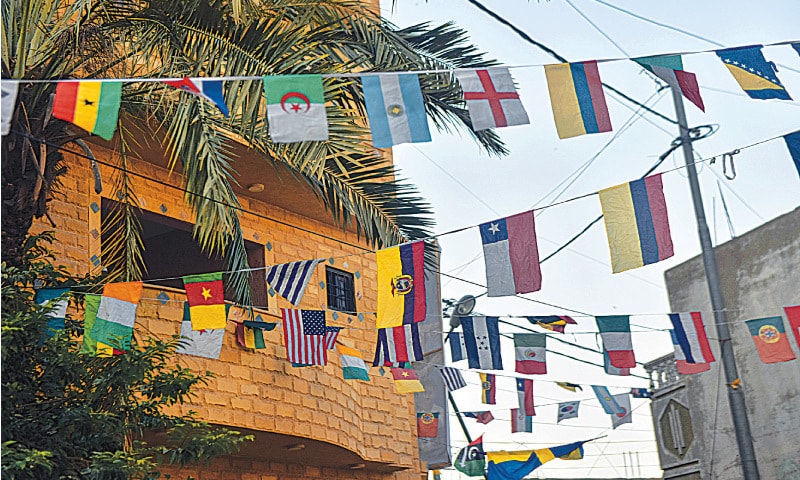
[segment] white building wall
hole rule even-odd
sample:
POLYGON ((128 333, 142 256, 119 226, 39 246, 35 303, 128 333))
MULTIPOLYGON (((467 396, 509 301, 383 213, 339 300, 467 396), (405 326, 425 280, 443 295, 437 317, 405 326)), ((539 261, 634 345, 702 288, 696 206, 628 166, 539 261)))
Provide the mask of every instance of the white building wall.
MULTIPOLYGON (((773 364, 762 364, 745 322, 750 319, 772 316, 782 316, 794 353, 800 358, 797 342, 791 334, 782 307, 800 304, 800 207, 720 246, 715 249, 738 371, 744 391, 761 479, 800 479, 800 456, 797 451, 800 440, 800 360, 773 364)), ((704 479, 742 479, 736 440, 731 419, 724 376, 702 260, 698 256, 666 272, 665 276, 672 312, 701 310, 716 360, 710 371, 682 377, 686 383, 694 430, 700 442, 702 475, 704 479)))

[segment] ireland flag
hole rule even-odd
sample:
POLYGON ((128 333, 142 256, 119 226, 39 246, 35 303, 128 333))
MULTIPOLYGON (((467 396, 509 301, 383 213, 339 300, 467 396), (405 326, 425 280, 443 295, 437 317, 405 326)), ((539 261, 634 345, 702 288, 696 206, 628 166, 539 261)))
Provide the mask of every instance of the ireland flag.
POLYGON ((267 100, 267 111, 270 136, 273 142, 280 143, 286 143, 308 141, 320 141, 328 139, 327 122, 322 81, 321 75, 284 75, 280 76, 263 76, 264 89, 267 100))

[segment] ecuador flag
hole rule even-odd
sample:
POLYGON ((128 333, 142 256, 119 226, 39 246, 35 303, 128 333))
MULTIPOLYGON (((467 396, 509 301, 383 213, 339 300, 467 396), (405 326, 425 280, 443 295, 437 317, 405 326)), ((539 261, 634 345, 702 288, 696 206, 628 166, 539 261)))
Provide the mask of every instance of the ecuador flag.
POLYGON ((417 241, 377 251, 377 266, 378 294, 377 319, 376 328, 388 328, 423 321, 426 316, 426 302, 424 262, 425 241, 417 241))

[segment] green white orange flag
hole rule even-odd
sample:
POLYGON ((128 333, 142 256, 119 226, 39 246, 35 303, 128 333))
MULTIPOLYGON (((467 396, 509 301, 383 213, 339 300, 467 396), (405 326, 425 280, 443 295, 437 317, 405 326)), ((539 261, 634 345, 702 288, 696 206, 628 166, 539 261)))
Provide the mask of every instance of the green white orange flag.
POLYGON ((101 357, 107 357, 124 353, 121 350, 115 349, 109 345, 99 342, 92 338, 90 334, 95 323, 100 303, 102 296, 94 294, 85 294, 85 301, 84 328, 84 335, 82 345, 79 353, 83 354, 94 355, 101 357))
POLYGON ((369 382, 369 371, 360 350, 339 344, 335 346, 339 353, 339 361, 342 365, 342 374, 345 380, 363 380, 369 382))
POLYGON ((138 303, 141 298, 143 286, 142 282, 127 282, 123 283, 112 283, 105 285, 98 308, 95 321, 89 334, 95 341, 123 351, 129 350, 138 303))
POLYGON ((225 329, 227 321, 227 317, 224 299, 224 292, 221 272, 203 274, 189 275, 183 277, 183 281, 191 318, 192 330, 225 329))
POLYGON ((93 81, 72 81, 70 82, 59 82, 56 87, 53 109, 53 117, 70 122, 106 140, 111 140, 116 129, 120 104, 122 84, 121 82, 93 81))
POLYGON ((269 133, 272 141, 278 143, 287 143, 309 141, 322 141, 328 139, 328 129, 322 79, 321 75, 280 75, 280 76, 263 76, 264 89, 267 101, 267 113, 269 125, 269 133))

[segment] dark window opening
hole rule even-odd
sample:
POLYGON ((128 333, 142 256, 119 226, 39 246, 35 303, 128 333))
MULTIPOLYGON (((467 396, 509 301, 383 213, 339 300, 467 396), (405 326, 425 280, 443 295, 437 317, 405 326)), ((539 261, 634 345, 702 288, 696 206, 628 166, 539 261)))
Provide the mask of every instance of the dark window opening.
POLYGON ((355 298, 354 279, 353 274, 330 267, 326 267, 326 276, 327 298, 328 308, 339 311, 354 313, 356 312, 355 298))
MULTIPOLYGON (((183 289, 182 276, 186 275, 222 271, 226 270, 224 258, 213 258, 203 253, 192 235, 192 224, 149 212, 143 211, 137 215, 141 225, 142 253, 145 272, 144 276, 146 283, 183 289)), ((115 202, 103 198, 102 205, 102 227, 101 243, 104 264, 111 271, 124 269, 124 264, 110 264, 107 256, 112 235, 119 235, 118 231, 106 224, 115 202)), ((267 308, 268 302, 265 273, 262 269, 251 271, 249 281, 252 294, 253 306, 267 308)), ((264 246, 255 242, 244 241, 250 268, 265 267, 264 246)), ((226 285, 225 298, 230 299, 234 298, 226 285)))

